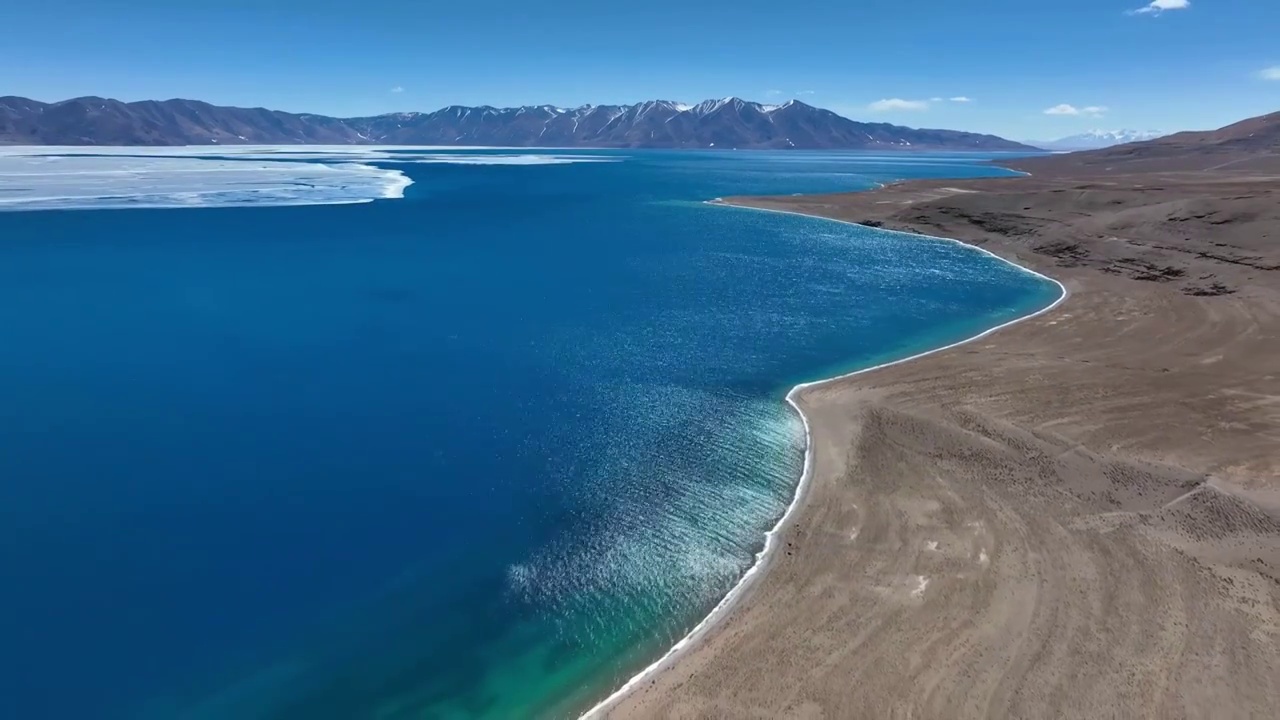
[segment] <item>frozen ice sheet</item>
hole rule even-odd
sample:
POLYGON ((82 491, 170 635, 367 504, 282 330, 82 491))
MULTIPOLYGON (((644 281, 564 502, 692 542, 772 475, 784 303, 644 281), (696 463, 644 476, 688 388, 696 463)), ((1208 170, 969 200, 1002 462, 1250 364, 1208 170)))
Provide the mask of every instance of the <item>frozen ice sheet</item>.
POLYGON ((625 158, 616 156, 579 155, 538 153, 488 154, 445 153, 430 153, 428 154, 396 154, 387 159, 392 162, 427 163, 482 165, 549 165, 612 162, 619 162, 625 158))
POLYGON ((287 205, 367 202, 379 198, 400 198, 411 181, 399 170, 379 168, 357 162, 328 163, 115 155, 105 156, 51 154, 42 148, 40 154, 18 154, 8 147, 0 156, 0 210, 88 209, 158 207, 199 207, 233 205, 287 205))
POLYGON ((17 210, 202 207, 217 206, 338 204, 402 197, 411 180, 398 169, 369 165, 372 161, 387 164, 541 165, 620 161, 619 156, 529 152, 477 152, 475 148, 374 147, 356 146, 245 146, 229 147, 189 146, 183 147, 0 147, 0 211, 17 210))

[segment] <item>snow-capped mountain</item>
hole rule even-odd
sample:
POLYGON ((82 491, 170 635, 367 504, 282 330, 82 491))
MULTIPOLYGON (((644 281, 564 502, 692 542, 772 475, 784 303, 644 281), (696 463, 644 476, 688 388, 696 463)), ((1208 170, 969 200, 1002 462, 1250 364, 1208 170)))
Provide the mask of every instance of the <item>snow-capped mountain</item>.
POLYGON ((1013 150, 1029 150, 1027 146, 990 135, 944 130, 915 129, 882 123, 860 123, 795 100, 782 104, 768 105, 732 97, 689 104, 666 100, 653 100, 630 105, 586 105, 572 109, 547 106, 528 106, 516 108, 451 108, 389 123, 386 115, 344 121, 374 142, 389 144, 465 145, 535 147, 738 148, 1013 150))
POLYGON ((510 108, 451 106, 430 113, 404 112, 357 118, 334 118, 317 115, 217 106, 190 100, 149 101, 130 103, 101 98, 81 98, 55 103, 41 103, 23 98, 0 97, 0 144, 151 145, 216 144, 340 144, 453 145, 528 147, 893 149, 898 150, 1028 150, 1032 148, 994 136, 948 130, 918 129, 881 123, 862 123, 794 100, 780 105, 766 105, 732 97, 691 104, 658 99, 629 105, 585 105, 575 108, 540 105, 510 108))
POLYGON ((1050 141, 1035 141, 1028 143, 1047 150, 1058 151, 1072 151, 1098 149, 1133 142, 1145 141, 1165 136, 1169 133, 1158 131, 1149 131, 1123 130, 1095 130, 1050 141))

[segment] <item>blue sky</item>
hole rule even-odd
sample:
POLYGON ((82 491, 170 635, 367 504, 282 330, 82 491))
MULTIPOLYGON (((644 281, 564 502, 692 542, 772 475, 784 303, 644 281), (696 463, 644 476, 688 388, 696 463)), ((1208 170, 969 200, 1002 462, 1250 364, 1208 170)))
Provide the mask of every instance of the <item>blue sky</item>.
POLYGON ((764 102, 798 98, 857 119, 991 132, 1018 139, 1049 139, 1093 128, 1179 129, 1216 127, 1245 117, 1280 110, 1280 0, 770 0, 646 0, 640 3, 599 0, 491 0, 487 2, 274 0, 191 3, 151 0, 6 2, 4 43, 0 43, 0 92, 49 101, 90 94, 130 100, 187 96, 212 102, 344 115, 435 109, 448 104, 552 104, 618 103, 657 98, 690 101, 735 95, 764 102))

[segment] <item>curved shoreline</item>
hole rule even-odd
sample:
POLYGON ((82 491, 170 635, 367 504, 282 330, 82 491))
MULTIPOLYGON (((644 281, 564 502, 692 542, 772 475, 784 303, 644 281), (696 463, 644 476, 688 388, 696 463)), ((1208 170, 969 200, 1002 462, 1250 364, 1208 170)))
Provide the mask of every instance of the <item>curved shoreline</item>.
POLYGON ((866 226, 859 223, 798 212, 727 203, 721 198, 703 202, 708 205, 797 216, 862 227, 869 230, 928 240, 951 242, 1000 260, 1024 272, 1057 285, 1062 294, 1046 307, 990 328, 965 339, 903 358, 826 378, 797 384, 787 393, 785 400, 800 417, 805 431, 805 449, 802 473, 791 501, 775 525, 765 533, 765 545, 756 555, 756 560, 738 581, 700 622, 658 659, 640 671, 607 697, 579 716, 579 720, 592 720, 599 718, 644 681, 665 670, 695 643, 715 628, 743 598, 768 565, 776 545, 775 538, 791 521, 805 496, 813 471, 813 441, 810 421, 797 400, 798 395, 808 389, 921 358, 964 345, 1026 320, 1040 316, 1058 307, 1071 295, 1063 282, 980 247, 955 239, 866 226))

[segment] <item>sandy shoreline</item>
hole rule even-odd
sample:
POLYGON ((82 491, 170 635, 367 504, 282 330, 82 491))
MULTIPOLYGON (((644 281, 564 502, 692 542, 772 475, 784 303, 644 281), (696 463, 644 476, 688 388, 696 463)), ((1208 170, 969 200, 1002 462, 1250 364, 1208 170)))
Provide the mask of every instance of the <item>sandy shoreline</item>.
MULTIPOLYGON (((942 242, 954 242, 1009 263, 1030 274, 1056 284, 1061 291, 1060 296, 1047 306, 959 341, 900 359, 831 377, 797 384, 787 393, 785 400, 800 417, 804 428, 806 448, 802 472, 792 499, 775 525, 765 535, 765 544, 756 556, 756 561, 738 582, 694 628, 658 659, 631 678, 621 687, 580 716, 581 720, 603 717, 622 699, 655 675, 670 667, 690 648, 714 628, 740 602, 747 598, 752 587, 767 569, 777 550, 775 539, 785 530, 804 501, 812 474, 814 445, 811 424, 798 398, 809 389, 943 352, 980 339, 1000 330, 1051 311, 1067 299, 1069 292, 1063 284, 1054 279, 989 252, 953 239, 930 236, 926 239, 942 242)), ((820 218, 845 223, 849 222, 784 210, 726 203, 721 197, 706 204, 743 209, 820 218)), ((904 234, 892 229, 884 232, 904 234)))
POLYGON ((1073 297, 1056 309, 960 347, 798 389, 794 399, 811 428, 812 479, 777 535, 789 550, 768 555, 750 588, 597 717, 1261 716, 1280 698, 1280 510, 1280 371, 1268 358, 1280 357, 1280 267, 1269 237, 1280 187, 1273 179, 1160 177, 1158 198, 1150 176, 1131 183, 1074 178, 910 183, 859 194, 733 200, 741 204, 957 238, 1040 273, 1058 276, 1073 297), (1206 224, 1211 241, 1185 236, 1206 224))

